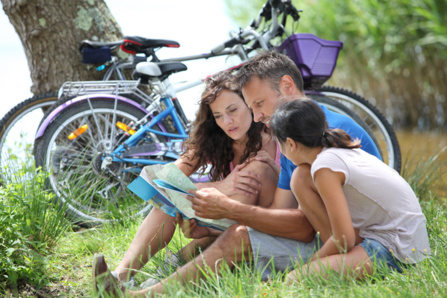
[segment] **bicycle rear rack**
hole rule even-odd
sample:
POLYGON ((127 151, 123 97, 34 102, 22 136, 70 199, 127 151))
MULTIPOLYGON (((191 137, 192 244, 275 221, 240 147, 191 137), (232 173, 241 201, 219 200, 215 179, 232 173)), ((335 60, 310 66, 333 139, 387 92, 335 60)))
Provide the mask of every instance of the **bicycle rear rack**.
POLYGON ((150 104, 154 101, 151 95, 147 95, 152 93, 150 89, 148 93, 146 93, 137 87, 141 86, 139 80, 127 80, 125 81, 120 80, 116 81, 71 81, 65 82, 59 90, 58 98, 65 97, 75 97, 90 94, 102 94, 125 95, 131 95, 138 98, 144 102, 150 104))

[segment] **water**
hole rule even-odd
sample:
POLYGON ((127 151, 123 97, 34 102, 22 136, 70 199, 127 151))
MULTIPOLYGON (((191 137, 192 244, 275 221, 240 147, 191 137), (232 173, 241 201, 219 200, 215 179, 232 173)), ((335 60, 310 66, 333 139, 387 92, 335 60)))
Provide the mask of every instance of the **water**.
POLYGON ((435 163, 437 165, 441 165, 441 171, 442 175, 439 179, 435 186, 434 192, 445 198, 447 197, 447 133, 425 132, 403 131, 396 132, 400 146, 402 155, 402 164, 407 170, 412 171, 417 161, 425 161, 439 154, 435 163))

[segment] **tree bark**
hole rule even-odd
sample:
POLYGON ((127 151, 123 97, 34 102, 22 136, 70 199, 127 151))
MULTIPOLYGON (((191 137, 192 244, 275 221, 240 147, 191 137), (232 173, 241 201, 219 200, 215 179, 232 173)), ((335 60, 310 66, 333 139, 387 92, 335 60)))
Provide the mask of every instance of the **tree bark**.
POLYGON ((83 0, 71 1, 49 0, 1 0, 4 10, 15 29, 22 43, 30 71, 32 83, 31 91, 34 95, 58 90, 65 81, 92 80, 101 79, 101 73, 97 72, 93 66, 82 64, 82 56, 79 50, 80 42, 85 39, 100 41, 113 41, 122 39, 123 35, 120 28, 103 0, 83 0))

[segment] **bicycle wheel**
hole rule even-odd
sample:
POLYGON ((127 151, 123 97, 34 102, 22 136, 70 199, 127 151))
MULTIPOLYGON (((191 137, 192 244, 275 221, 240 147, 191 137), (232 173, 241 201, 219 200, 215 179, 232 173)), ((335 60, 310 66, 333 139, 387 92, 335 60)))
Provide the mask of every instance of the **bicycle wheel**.
MULTIPOLYGON (((145 215, 149 210, 151 205, 145 203, 127 189, 127 185, 136 178, 141 170, 142 165, 138 164, 122 162, 113 162, 104 167, 103 157, 113 151, 125 139, 125 133, 114 125, 119 121, 126 124, 137 121, 145 116, 144 112, 130 105, 118 102, 115 108, 115 100, 102 100, 80 103, 69 108, 59 114, 52 122, 43 135, 35 144, 36 149, 35 154, 36 164, 49 172, 48 186, 57 196, 61 203, 66 203, 68 209, 67 214, 80 225, 91 226, 125 216, 145 215), (71 140, 67 138, 73 133, 78 136, 71 140)), ((166 141, 165 138, 150 134, 145 137, 142 143, 154 143, 166 141)), ((164 130, 160 125, 157 129, 164 130)))
POLYGON ((317 91, 333 99, 347 107, 362 119, 363 123, 367 125, 369 129, 368 133, 371 132, 374 136, 374 140, 380 151, 383 161, 400 173, 401 167, 401 152, 397 137, 392 127, 380 111, 368 101, 359 95, 341 88, 329 86, 322 86, 317 91))
POLYGON ((378 149, 378 143, 374 135, 367 125, 359 116, 349 109, 344 105, 329 97, 322 95, 314 94, 308 95, 320 104, 326 106, 329 110, 349 117, 362 127, 371 138, 378 149))
POLYGON ((0 121, 0 169, 2 169, 2 174, 10 173, 12 174, 20 167, 30 167, 34 165, 34 160, 32 154, 32 147, 34 143, 35 130, 46 110, 56 102, 57 98, 57 93, 53 92, 34 96, 18 104, 7 113, 0 121))

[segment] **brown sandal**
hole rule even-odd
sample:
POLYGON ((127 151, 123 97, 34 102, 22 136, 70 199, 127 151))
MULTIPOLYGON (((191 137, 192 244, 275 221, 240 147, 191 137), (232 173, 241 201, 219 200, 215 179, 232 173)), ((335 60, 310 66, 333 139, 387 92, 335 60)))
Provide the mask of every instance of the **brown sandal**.
POLYGON ((92 268, 92 281, 95 292, 97 292, 102 297, 105 293, 109 296, 124 296, 122 295, 125 291, 125 289, 119 285, 119 284, 108 269, 108 268, 103 255, 101 254, 95 254, 94 256, 92 268))

